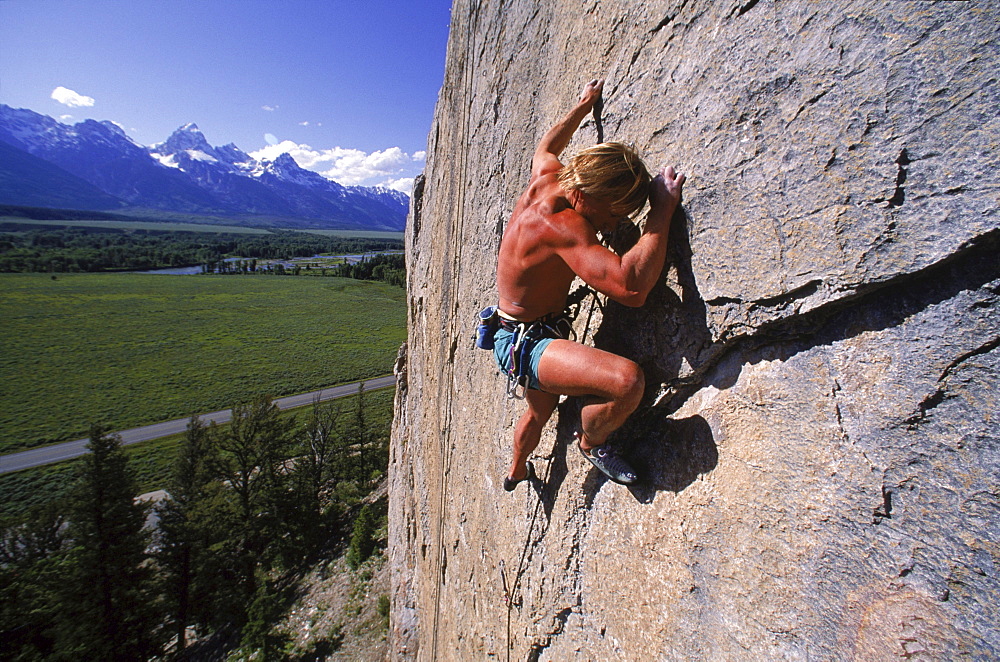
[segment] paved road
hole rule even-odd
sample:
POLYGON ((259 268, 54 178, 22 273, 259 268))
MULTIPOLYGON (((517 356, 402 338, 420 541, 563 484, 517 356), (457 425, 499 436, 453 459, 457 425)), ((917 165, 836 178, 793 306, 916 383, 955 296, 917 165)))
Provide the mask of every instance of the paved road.
MULTIPOLYGON (((11 472, 61 461, 77 457, 87 453, 88 438, 0 456, 0 474, 11 472)), ((185 432, 189 418, 184 418, 123 431, 118 433, 121 437, 123 446, 185 432)), ((288 409, 311 404, 317 397, 322 401, 348 396, 357 393, 357 384, 353 383, 275 400, 275 404, 281 409, 288 409)), ((373 390, 395 385, 395 377, 390 375, 364 381, 365 390, 373 390)), ((227 423, 232 419, 232 409, 202 415, 198 417, 204 422, 227 423)))

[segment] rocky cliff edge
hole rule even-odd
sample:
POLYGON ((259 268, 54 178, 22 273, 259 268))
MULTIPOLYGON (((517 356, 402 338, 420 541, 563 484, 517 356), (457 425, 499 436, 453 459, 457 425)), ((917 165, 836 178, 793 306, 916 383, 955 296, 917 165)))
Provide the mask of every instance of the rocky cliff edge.
MULTIPOLYGON (((391 465, 392 652, 395 659, 677 660, 682 659, 990 659, 1000 656, 1000 296, 1000 186, 999 2, 747 0, 455 1, 445 78, 429 140, 426 176, 415 187, 408 227, 409 341, 400 362, 391 465), (536 141, 574 102, 584 81, 607 77, 602 125, 586 121, 567 153, 604 138, 635 143, 652 169, 669 163, 688 175, 682 212, 675 219, 667 268, 645 307, 633 311, 588 295, 580 304, 575 329, 584 341, 632 357, 647 371, 647 398, 621 434, 649 478, 631 490, 602 480, 570 445, 579 414, 572 399, 561 404, 533 459, 545 485, 502 492, 513 424, 524 404, 507 400, 489 355, 472 348, 473 319, 478 309, 495 301, 495 258, 503 228, 528 175, 536 141)), ((623 232, 610 240, 622 250, 632 238, 623 232)))

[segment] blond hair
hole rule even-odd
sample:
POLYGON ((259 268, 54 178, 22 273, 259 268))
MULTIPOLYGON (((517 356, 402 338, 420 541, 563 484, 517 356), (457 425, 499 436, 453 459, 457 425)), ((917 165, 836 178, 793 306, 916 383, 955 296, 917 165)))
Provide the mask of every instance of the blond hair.
POLYGON ((583 150, 572 157, 558 174, 558 181, 567 192, 575 189, 611 204, 611 212, 619 216, 630 216, 641 210, 647 201, 651 177, 637 153, 631 146, 617 142, 605 142, 583 150))

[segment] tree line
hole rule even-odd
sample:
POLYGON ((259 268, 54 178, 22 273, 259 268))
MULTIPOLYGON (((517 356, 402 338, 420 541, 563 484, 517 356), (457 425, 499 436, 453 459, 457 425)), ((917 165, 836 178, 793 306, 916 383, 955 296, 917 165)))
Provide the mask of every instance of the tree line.
POLYGON ((266 234, 225 234, 151 230, 95 228, 57 228, 39 229, 35 226, 19 226, 6 223, 4 227, 26 230, 0 233, 0 272, 95 272, 185 267, 222 263, 227 255, 237 255, 245 258, 283 260, 320 254, 351 254, 402 249, 403 241, 396 239, 341 238, 287 230, 274 230, 266 234))
POLYGON ((385 282, 401 287, 406 287, 405 254, 379 254, 355 263, 339 265, 332 270, 332 275, 348 277, 363 280, 373 280, 385 282))
POLYGON ((231 260, 202 264, 202 273, 226 274, 285 275, 300 275, 304 274, 326 276, 347 277, 362 280, 371 280, 384 282, 399 287, 406 287, 405 255, 401 253, 379 253, 371 255, 366 255, 357 262, 326 266, 320 264, 298 263, 287 267, 281 263, 260 265, 256 259, 231 260))
MULTIPOLYGON (((354 504, 379 480, 388 463, 387 439, 371 431, 361 387, 353 409, 345 411, 338 403, 315 404, 304 423, 282 415, 266 397, 235 407, 229 427, 205 426, 194 416, 189 423, 163 500, 154 507, 136 501, 137 487, 118 437, 97 426, 91 430, 89 452, 80 462, 78 478, 67 499, 0 524, 0 647, 10 660, 146 660, 164 655, 183 659, 191 631, 201 640, 237 642, 248 651, 260 651, 264 660, 280 659, 281 640, 271 628, 289 601, 297 574, 331 539, 346 538, 354 504)), ((348 557, 353 568, 373 552, 373 512, 367 505, 355 519, 348 557)))

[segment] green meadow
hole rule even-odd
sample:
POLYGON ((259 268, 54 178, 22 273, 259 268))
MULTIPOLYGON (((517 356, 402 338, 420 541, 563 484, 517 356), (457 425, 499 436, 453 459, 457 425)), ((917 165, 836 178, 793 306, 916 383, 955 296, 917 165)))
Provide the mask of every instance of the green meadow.
POLYGON ((172 231, 177 232, 184 231, 201 233, 256 234, 271 234, 267 229, 260 228, 230 225, 211 225, 191 223, 175 222, 114 220, 90 220, 32 219, 10 216, 0 216, 0 226, 8 225, 20 228, 30 228, 47 229, 51 227, 60 228, 93 228, 109 230, 121 230, 172 231))
MULTIPOLYGON (((153 217, 149 220, 127 219, 63 219, 59 218, 47 219, 36 219, 7 215, 0 215, 0 226, 8 225, 18 229, 31 228, 45 229, 50 227, 59 228, 87 228, 176 232, 243 234, 265 235, 280 227, 271 228, 255 226, 226 224, 216 221, 212 223, 177 220, 159 220, 153 217)), ((347 239, 393 239, 403 241, 404 232, 297 228, 285 228, 305 233, 347 239)), ((176 215, 180 219, 184 219, 183 215, 176 215)))
POLYGON ((122 273, 114 274, 0 274, 0 454, 87 436, 90 424, 97 421, 116 430, 227 408, 258 395, 277 397, 389 373, 405 332, 405 290, 385 284, 341 278, 306 278, 270 276, 175 276, 122 273))

